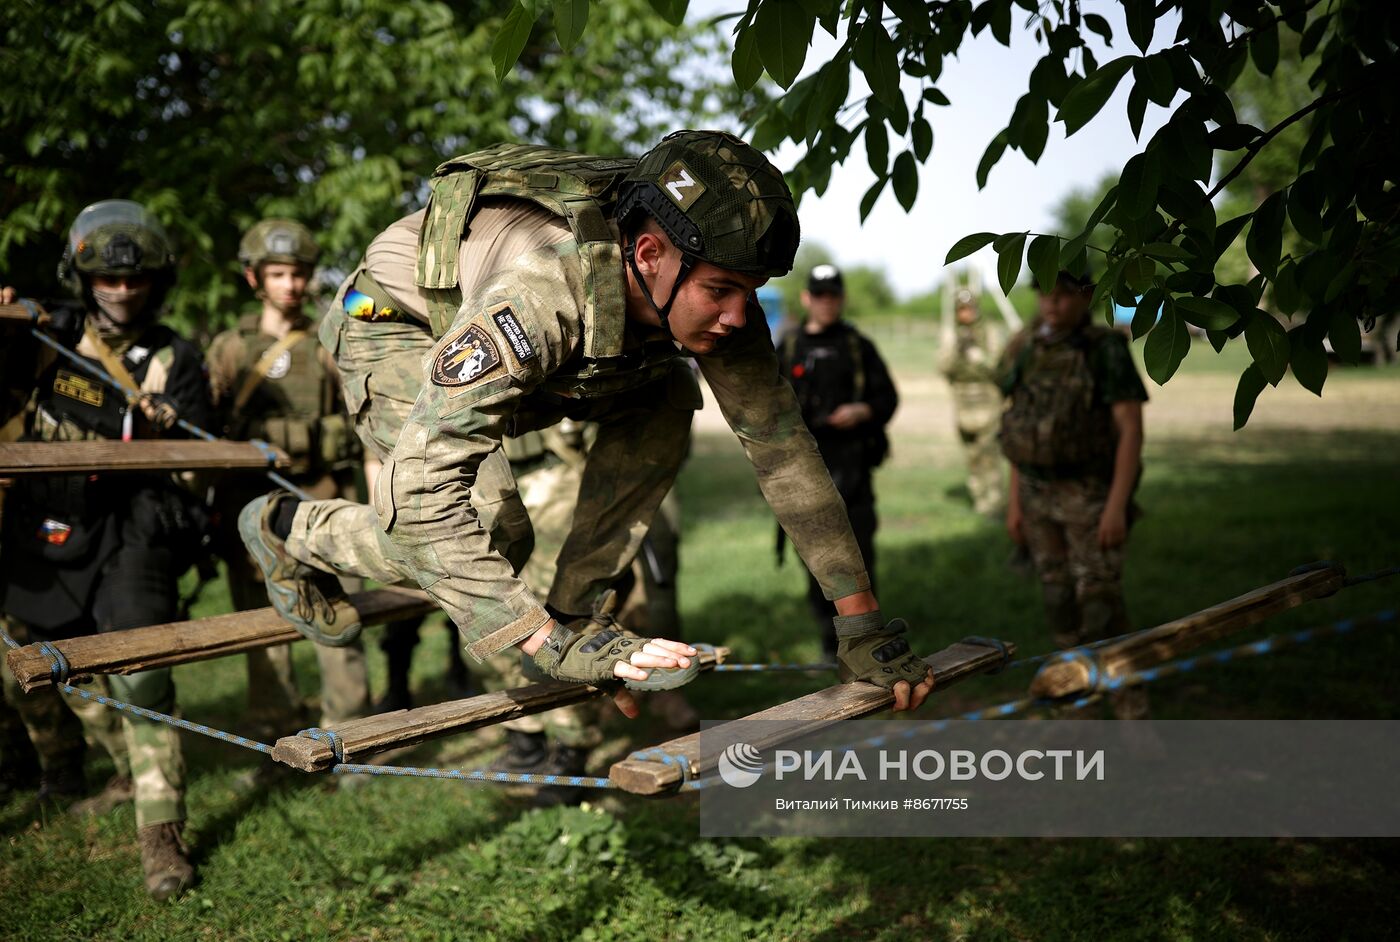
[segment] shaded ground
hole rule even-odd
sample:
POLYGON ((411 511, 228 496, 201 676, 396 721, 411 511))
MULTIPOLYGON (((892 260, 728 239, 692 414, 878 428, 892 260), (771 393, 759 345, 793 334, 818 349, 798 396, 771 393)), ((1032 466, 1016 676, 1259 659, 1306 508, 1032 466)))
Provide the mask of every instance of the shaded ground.
MULTIPOLYGON (((1397 842, 1348 840, 697 840, 694 802, 607 797, 589 810, 530 811, 514 793, 452 782, 385 780, 338 791, 322 780, 293 779, 285 788, 250 795, 236 786, 256 755, 189 736, 191 834, 204 881, 187 899, 163 908, 141 897, 131 810, 84 822, 35 809, 29 794, 0 805, 0 939, 765 939, 1357 939, 1393 937, 1400 910, 1393 889, 1400 874, 1397 842)), ((1208 347, 1197 347, 1172 385, 1150 391, 1148 466, 1140 497, 1148 514, 1133 535, 1126 588, 1137 624, 1156 624, 1276 579, 1300 562, 1331 557, 1360 572, 1400 561, 1393 490, 1400 453, 1399 372, 1335 370, 1320 401, 1288 380, 1265 394, 1247 432, 1230 434, 1230 399, 1242 361, 1220 364, 1208 347)), ((925 333, 882 338, 906 400, 895 426, 894 458, 880 473, 882 605, 911 620, 916 646, 928 650, 974 632, 1013 639, 1029 654, 1046 648, 1034 586, 1005 568, 1009 547, 999 525, 971 513, 961 484, 945 390, 929 370, 934 355, 925 333)), ((686 525, 682 603, 690 638, 732 645, 741 660, 813 660, 820 647, 805 615, 801 572, 772 563, 773 524, 736 445, 709 409, 681 485, 686 525)), ((1160 682, 1152 688, 1155 714, 1163 718, 1252 717, 1398 718, 1400 699, 1390 668, 1400 654, 1396 634, 1379 629, 1160 682)), ((707 719, 738 716, 817 688, 831 679, 798 675, 720 675, 697 681, 691 697, 707 719)), ((185 715, 224 728, 238 728, 244 669, 237 658, 177 670, 185 715)), ((1377 583, 1284 615, 1238 640, 1395 605, 1396 586, 1377 583)), ((968 682, 933 700, 924 715, 944 715, 1017 696, 1027 678, 1010 673, 968 682)), ((417 764, 486 765, 499 741, 488 733, 423 747, 401 760, 417 764)), ((414 676, 425 700, 440 695, 447 633, 430 627, 414 676)), ((614 721, 597 769, 628 749, 662 739, 658 724, 646 718, 633 726, 614 721)), ((303 649, 297 655, 308 694, 314 691, 314 661, 303 649)), ((217 590, 202 602, 206 614, 224 604, 217 590)), ((375 650, 375 683, 383 690, 382 661, 375 650)))

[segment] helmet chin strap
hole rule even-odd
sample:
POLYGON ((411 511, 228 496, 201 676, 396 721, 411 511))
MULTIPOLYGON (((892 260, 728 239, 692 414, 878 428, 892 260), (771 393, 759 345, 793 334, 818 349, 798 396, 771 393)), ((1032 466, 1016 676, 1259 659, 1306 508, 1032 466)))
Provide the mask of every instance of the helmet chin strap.
POLYGON ((646 282, 635 258, 635 243, 630 242, 624 246, 623 254, 630 267, 641 293, 657 315, 662 329, 675 341, 669 323, 669 315, 682 283, 694 269, 695 260, 687 253, 682 253, 681 263, 669 297, 665 305, 658 306, 650 289, 646 282))

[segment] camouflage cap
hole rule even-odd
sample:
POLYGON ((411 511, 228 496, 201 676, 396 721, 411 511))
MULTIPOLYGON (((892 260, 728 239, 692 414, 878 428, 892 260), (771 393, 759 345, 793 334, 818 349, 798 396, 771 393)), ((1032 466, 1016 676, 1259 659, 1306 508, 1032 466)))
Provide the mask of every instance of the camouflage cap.
POLYGON ((800 226, 790 190, 780 172, 760 151, 733 135, 721 131, 682 130, 667 136, 641 159, 620 185, 617 217, 622 223, 635 212, 643 211, 654 217, 675 245, 684 252, 721 268, 770 278, 790 272, 800 238, 800 226))
POLYGON ((76 291, 80 275, 127 275, 168 271, 174 267, 174 258, 169 237, 160 222, 144 207, 134 201, 115 199, 94 203, 81 211, 70 228, 67 246, 58 269, 59 277, 76 291))
POLYGON ((264 264, 273 263, 314 266, 319 258, 320 248, 310 230, 299 222, 282 218, 269 218, 259 222, 249 229, 240 242, 238 259, 244 266, 255 269, 264 264))

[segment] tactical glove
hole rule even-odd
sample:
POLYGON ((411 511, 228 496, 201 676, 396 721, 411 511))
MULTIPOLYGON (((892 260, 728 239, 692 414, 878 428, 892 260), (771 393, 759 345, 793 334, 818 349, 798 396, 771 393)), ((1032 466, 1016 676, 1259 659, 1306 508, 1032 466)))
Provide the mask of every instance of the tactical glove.
POLYGON ((893 619, 886 625, 878 611, 849 616, 835 616, 833 622, 838 641, 838 659, 839 675, 842 682, 865 681, 890 690, 900 681, 907 681, 912 687, 926 680, 929 668, 911 649, 907 641, 901 636, 908 627, 903 619, 893 619))
MULTIPOLYGON (((558 622, 533 657, 522 653, 522 662, 526 675, 534 679, 550 678, 567 682, 607 686, 619 680, 612 669, 618 660, 629 662, 632 654, 642 649, 647 639, 616 625, 611 613, 616 594, 610 591, 601 598, 592 616, 573 620, 567 626, 558 622)), ((674 689, 691 681, 698 673, 698 662, 693 656, 686 668, 640 668, 649 672, 645 680, 624 680, 625 686, 633 690, 654 691, 674 689)))

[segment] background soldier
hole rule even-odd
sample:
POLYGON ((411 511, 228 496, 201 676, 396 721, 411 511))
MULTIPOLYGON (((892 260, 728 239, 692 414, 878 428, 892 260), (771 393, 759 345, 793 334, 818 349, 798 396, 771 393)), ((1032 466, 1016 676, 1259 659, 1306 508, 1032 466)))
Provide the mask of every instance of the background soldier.
MULTIPOLYGON (((197 554, 204 535, 202 508, 167 473, 34 477, 17 486, 6 512, 0 579, 0 610, 26 627, 30 640, 65 638, 91 631, 108 632, 176 620, 178 605, 177 579, 197 554)), ((112 374, 123 390, 110 389, 66 361, 37 355, 36 405, 30 437, 47 441, 177 436, 176 418, 207 425, 209 406, 203 360, 198 350, 155 320, 174 278, 174 258, 164 228, 140 204, 111 199, 85 208, 72 225, 59 273, 82 300, 87 322, 73 339, 77 353, 112 374)), ((166 899, 186 889, 194 876, 181 835, 184 818, 184 768, 177 730, 170 726, 123 713, 120 717, 134 781, 137 826, 146 888, 155 899, 166 899)), ((108 678, 114 696, 165 714, 175 709, 175 692, 169 667, 108 678)), ((48 748, 44 716, 29 712, 37 701, 21 696, 14 699, 42 756, 48 748)))
MULTIPOLYGON (((1085 278, 1061 271, 1054 286, 1041 290, 1038 318, 1011 341, 1000 364, 1001 387, 1010 400, 1002 419, 1001 444, 1012 470, 1006 525, 1013 541, 1028 548, 1041 583, 1046 615, 1055 644, 1067 648, 1130 632, 1121 586, 1124 548, 1136 510, 1131 500, 1140 476, 1143 434, 1142 405, 1148 398, 1122 333, 1090 323, 1088 304, 1094 286, 1085 278)), ((1146 692, 1141 686, 1114 691, 1110 700, 1119 718, 1142 718, 1147 712, 1146 692)))
MULTIPOLYGON (((889 373, 874 344, 843 319, 845 300, 843 275, 834 265, 818 265, 809 274, 808 285, 801 298, 806 314, 805 322, 786 333, 779 350, 782 371, 793 387, 805 422, 843 500, 874 591, 875 555, 873 542, 877 524, 872 473, 889 451, 884 429, 898 406, 898 397, 889 373)), ((824 653, 834 660, 838 641, 832 621, 837 612, 824 595, 820 584, 809 572, 809 605, 820 628, 824 653)), ((784 534, 779 528, 780 554, 784 534)))
POLYGON ((1003 327, 981 316, 978 293, 969 287, 954 292, 951 284, 945 287, 945 302, 940 342, 941 351, 939 369, 948 380, 952 391, 956 426, 967 461, 969 492, 975 512, 991 515, 1003 512, 1005 504, 1002 463, 997 438, 1003 401, 1001 393, 995 382, 996 366, 1007 342, 1003 327), (947 317, 950 307, 954 313, 952 318, 947 317))
MULTIPOLYGON (((209 349, 209 378, 215 407, 226 438, 262 439, 285 450, 292 460, 289 478, 316 497, 357 497, 356 466, 361 452, 348 424, 335 367, 329 354, 316 342, 305 302, 320 250, 310 231, 296 221, 273 218, 256 223, 241 239, 239 254, 246 281, 261 302, 261 309, 241 318, 236 327, 216 335, 209 349)), ((263 735, 288 735, 305 720, 288 645, 248 652, 248 714, 251 725, 263 735)), ((227 564, 229 589, 235 611, 268 606, 265 585, 235 532, 237 516, 244 505, 266 489, 257 477, 228 475, 217 481, 214 502, 219 518, 219 550, 227 564)), ((366 661, 360 642, 342 647, 315 646, 322 679, 321 726, 367 715, 370 709, 366 661)), ((359 580, 345 580, 345 591, 359 591, 359 580)))

